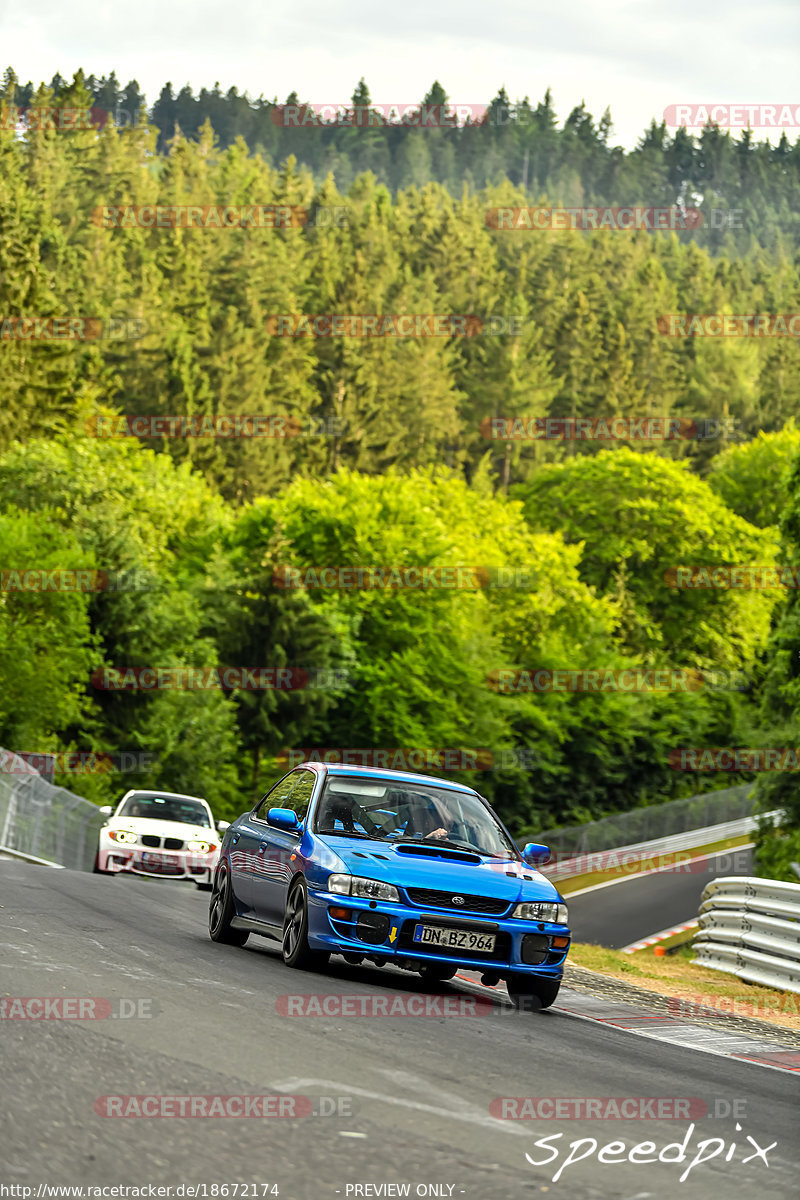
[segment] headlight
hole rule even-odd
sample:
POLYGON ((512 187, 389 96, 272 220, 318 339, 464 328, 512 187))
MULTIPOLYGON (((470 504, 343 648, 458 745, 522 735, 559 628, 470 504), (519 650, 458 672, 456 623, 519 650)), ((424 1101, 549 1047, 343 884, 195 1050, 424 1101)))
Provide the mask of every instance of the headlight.
POLYGON ((390 901, 399 901, 399 894, 395 886, 379 881, 346 874, 332 874, 328 881, 328 890, 336 894, 349 895, 362 898, 390 901))
POLYGON ((206 841, 197 840, 187 842, 187 850, 202 853, 207 853, 215 849, 215 845, 206 841))
POLYGON ((512 917, 519 919, 537 921, 544 921, 561 924, 568 924, 568 910, 566 905, 552 902, 525 902, 517 905, 512 913, 512 917))
POLYGON ((133 832, 122 830, 110 830, 108 835, 111 839, 121 843, 127 843, 131 844, 137 842, 137 835, 133 832))

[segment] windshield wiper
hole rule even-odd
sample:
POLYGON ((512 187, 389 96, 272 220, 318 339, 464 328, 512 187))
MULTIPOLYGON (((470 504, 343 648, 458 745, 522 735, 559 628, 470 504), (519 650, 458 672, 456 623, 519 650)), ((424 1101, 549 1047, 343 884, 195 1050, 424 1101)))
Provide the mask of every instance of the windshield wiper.
POLYGON ((318 836, 339 836, 355 838, 367 840, 378 840, 365 833, 355 831, 339 830, 317 830, 318 836))

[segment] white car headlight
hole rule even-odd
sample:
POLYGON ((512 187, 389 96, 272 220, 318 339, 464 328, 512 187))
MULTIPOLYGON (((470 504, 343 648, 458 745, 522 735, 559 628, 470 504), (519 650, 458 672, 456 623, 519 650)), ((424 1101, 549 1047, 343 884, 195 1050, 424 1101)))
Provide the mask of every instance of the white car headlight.
POLYGON ((201 840, 193 840, 188 842, 187 843, 187 850, 200 853, 207 853, 216 848, 214 844, 201 840))
POLYGON ((567 905, 553 902, 524 902, 517 905, 512 913, 512 917, 519 919, 535 921, 545 921, 564 925, 568 924, 568 910, 567 905))
POLYGON ((137 836, 133 831, 119 830, 109 830, 108 835, 112 840, 122 843, 134 844, 138 841, 137 836))
POLYGON ((399 894, 397 888, 392 885, 372 879, 345 874, 331 874, 328 881, 328 890, 336 894, 349 895, 361 898, 390 901, 399 901, 399 894))

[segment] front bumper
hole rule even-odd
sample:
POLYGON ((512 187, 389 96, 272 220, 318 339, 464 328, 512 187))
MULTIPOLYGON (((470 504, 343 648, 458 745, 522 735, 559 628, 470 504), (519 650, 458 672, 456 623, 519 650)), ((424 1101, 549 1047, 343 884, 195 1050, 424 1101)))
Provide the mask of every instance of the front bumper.
POLYGON ((121 846, 105 847, 98 852, 98 870, 107 873, 129 873, 156 878, 189 879, 203 883, 210 883, 219 857, 219 853, 201 854, 184 850, 180 851, 152 850, 135 846, 128 847, 121 846))
POLYGON ((350 953, 388 961, 448 965, 495 974, 530 974, 556 980, 561 978, 569 947, 570 932, 567 926, 548 922, 531 921, 472 913, 461 916, 444 910, 410 905, 404 903, 367 900, 309 889, 309 943, 312 948, 338 953, 350 953), (421 924, 495 935, 495 949, 487 953, 420 944, 413 941, 414 929, 421 924), (348 919, 331 916, 331 909, 348 911, 348 919), (567 939, 567 946, 553 946, 553 939, 567 939))

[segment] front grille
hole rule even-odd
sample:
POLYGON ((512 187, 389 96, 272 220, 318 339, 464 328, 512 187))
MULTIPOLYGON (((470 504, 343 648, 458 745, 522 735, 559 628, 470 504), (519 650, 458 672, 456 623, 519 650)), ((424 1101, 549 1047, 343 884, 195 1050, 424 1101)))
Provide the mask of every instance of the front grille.
POLYGON ((148 847, 153 847, 157 848, 161 846, 161 839, 154 835, 148 835, 146 834, 141 836, 141 843, 148 847))
POLYGON ((178 850, 183 849, 184 842, 180 839, 168 837, 164 839, 164 848, 170 850, 178 850))
MULTIPOLYGON (((425 945, 413 941, 414 931, 419 921, 411 920, 403 923, 397 942, 398 950, 408 951, 415 957, 423 957, 434 954, 438 957, 462 958, 466 957, 488 962, 497 961, 508 962, 511 952, 511 935, 503 931, 496 933, 495 949, 490 953, 471 953, 464 949, 425 945)), ((495 932, 494 928, 487 929, 476 924, 474 932, 495 932)), ((470 929, 467 925, 463 929, 470 929)), ((463 928, 459 923, 458 928, 463 928)))
POLYGON ((501 898, 467 894, 456 892, 414 888, 407 888, 407 893, 411 902, 421 906, 442 909, 454 912, 477 912, 496 915, 506 912, 511 902, 501 898), (461 897, 463 904, 454 904, 452 898, 457 895, 461 897))

